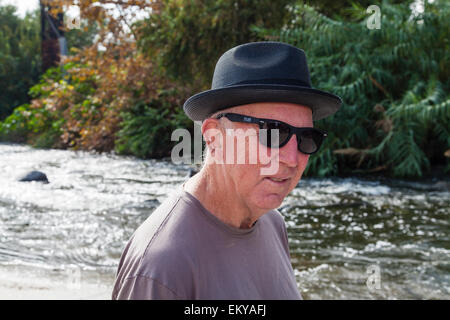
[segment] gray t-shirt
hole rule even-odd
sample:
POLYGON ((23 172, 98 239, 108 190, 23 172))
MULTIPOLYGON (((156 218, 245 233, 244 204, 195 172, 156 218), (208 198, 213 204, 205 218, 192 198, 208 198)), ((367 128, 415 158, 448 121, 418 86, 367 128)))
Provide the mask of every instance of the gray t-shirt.
POLYGON ((277 210, 272 210, 263 215, 250 229, 240 229, 227 225, 202 206, 199 200, 189 193, 180 188, 157 208, 135 232, 126 246, 121 258, 112 295, 112 299, 271 299, 302 299, 297 287, 290 259, 286 229, 283 218, 277 210))

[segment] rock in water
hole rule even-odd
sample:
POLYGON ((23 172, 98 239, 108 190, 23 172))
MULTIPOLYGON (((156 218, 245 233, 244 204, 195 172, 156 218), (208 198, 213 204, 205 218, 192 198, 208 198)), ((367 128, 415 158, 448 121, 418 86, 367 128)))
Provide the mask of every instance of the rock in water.
POLYGON ((149 200, 145 200, 144 203, 145 205, 155 208, 159 206, 160 204, 160 202, 156 199, 147 199, 149 200))
POLYGON ((37 181, 45 183, 49 183, 48 179, 45 173, 38 171, 32 171, 28 173, 18 180, 24 182, 37 181))
POLYGON ((189 178, 193 176, 199 172, 195 169, 191 168, 190 167, 187 175, 188 179, 189 178))

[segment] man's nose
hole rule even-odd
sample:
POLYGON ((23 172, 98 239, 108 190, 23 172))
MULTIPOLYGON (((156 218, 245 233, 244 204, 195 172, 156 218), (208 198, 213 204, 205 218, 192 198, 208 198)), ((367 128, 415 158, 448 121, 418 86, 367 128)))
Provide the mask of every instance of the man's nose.
POLYGON ((290 139, 287 144, 280 148, 279 151, 279 160, 282 164, 283 163, 289 167, 296 167, 298 164, 299 157, 299 153, 297 143, 297 138, 295 134, 290 138, 290 139))

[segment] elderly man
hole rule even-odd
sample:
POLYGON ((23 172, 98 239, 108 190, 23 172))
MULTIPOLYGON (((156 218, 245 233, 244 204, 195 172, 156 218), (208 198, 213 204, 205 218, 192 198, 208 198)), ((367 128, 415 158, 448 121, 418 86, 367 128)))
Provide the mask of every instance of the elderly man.
POLYGON ((122 255, 113 292, 113 299, 301 299, 290 260, 287 232, 282 216, 276 209, 295 187, 300 179, 311 154, 317 152, 326 135, 326 131, 313 128, 313 122, 335 113, 342 103, 339 97, 311 87, 305 55, 302 50, 280 42, 254 42, 232 48, 222 55, 216 65, 211 90, 196 94, 186 101, 183 109, 192 120, 202 121, 202 133, 207 145, 205 162, 200 172, 192 177, 153 212, 150 216, 133 234, 122 255), (237 162, 235 157, 226 156, 242 153, 246 161, 237 162), (241 134, 248 136, 244 143, 234 144, 241 134), (248 161, 255 151, 262 151, 254 162, 248 161), (252 135, 257 137, 256 147, 251 145, 252 135))

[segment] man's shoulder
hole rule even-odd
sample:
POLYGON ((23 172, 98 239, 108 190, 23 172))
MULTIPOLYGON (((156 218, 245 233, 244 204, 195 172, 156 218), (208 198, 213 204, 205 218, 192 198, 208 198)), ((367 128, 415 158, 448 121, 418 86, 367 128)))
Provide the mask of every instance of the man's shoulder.
POLYGON ((122 255, 118 270, 115 290, 119 290, 123 283, 129 279, 138 277, 141 279, 150 279, 157 282, 161 285, 173 290, 188 279, 192 277, 192 259, 196 256, 191 252, 193 249, 192 243, 187 243, 183 238, 186 232, 182 231, 190 227, 188 224, 189 219, 187 216, 194 208, 189 207, 189 203, 183 200, 182 194, 178 192, 174 192, 138 227, 128 242, 122 255))
POLYGON ((170 266, 182 259, 189 256, 188 251, 192 246, 192 242, 188 243, 186 235, 189 231, 195 227, 195 221, 192 221, 195 214, 191 213, 197 209, 183 199, 183 194, 177 191, 170 195, 136 230, 129 241, 124 254, 126 260, 131 261, 135 264, 139 261, 139 266, 134 266, 135 274, 147 275, 143 272, 157 266, 170 266))
POLYGON ((185 241, 182 241, 182 235, 186 233, 191 224, 189 220, 194 216, 191 212, 196 209, 184 200, 182 195, 177 194, 171 197, 173 198, 167 200, 167 204, 163 204, 155 210, 155 212, 139 227, 137 231, 143 239, 147 239, 149 243, 148 243, 145 254, 159 254, 162 252, 171 252, 184 249, 185 241))
POLYGON ((130 241, 141 245, 140 250, 145 251, 150 243, 151 244, 160 233, 163 232, 165 227, 172 217, 174 215, 180 210, 179 205, 181 196, 178 192, 174 192, 165 199, 147 218, 135 231, 130 241))

